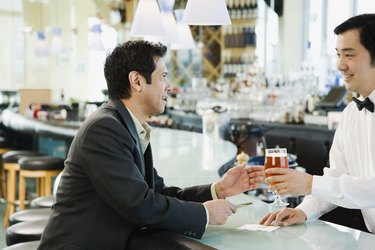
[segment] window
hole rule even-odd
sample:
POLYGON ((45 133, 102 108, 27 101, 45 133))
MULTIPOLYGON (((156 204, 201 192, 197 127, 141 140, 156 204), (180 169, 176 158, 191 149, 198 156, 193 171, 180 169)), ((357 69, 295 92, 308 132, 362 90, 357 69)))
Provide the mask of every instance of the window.
POLYGON ((356 14, 371 13, 375 13, 375 1, 361 0, 357 0, 357 9, 356 14))

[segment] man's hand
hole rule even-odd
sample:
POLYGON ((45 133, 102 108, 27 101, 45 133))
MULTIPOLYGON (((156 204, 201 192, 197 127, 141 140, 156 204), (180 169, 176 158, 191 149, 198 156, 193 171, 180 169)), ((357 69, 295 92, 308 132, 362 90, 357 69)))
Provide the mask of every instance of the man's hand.
POLYGON ((266 226, 272 225, 273 226, 289 226, 295 224, 300 224, 305 222, 306 221, 306 217, 305 213, 301 210, 299 209, 285 208, 277 212, 269 213, 261 219, 259 223, 266 226))
POLYGON ((306 195, 311 194, 312 186, 312 175, 295 170, 291 169, 283 168, 271 168, 264 171, 268 175, 273 175, 265 179, 265 182, 270 185, 270 189, 276 191, 277 194, 282 195, 286 194, 295 195, 306 195))
POLYGON ((209 213, 209 224, 214 225, 220 225, 225 224, 227 220, 229 216, 230 216, 236 212, 236 208, 235 205, 224 199, 219 199, 215 200, 207 201, 203 203, 207 209, 209 213))
POLYGON ((264 180, 264 166, 247 166, 245 163, 238 166, 229 169, 222 179, 215 184, 216 193, 219 199, 225 198, 231 196, 253 189, 257 188, 260 182, 264 180))

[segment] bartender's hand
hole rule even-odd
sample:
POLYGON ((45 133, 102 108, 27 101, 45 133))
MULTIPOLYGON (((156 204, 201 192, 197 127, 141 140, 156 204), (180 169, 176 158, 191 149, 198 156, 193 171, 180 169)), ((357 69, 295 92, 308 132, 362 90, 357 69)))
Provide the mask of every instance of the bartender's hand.
POLYGON ((311 194, 312 186, 312 175, 298 171, 298 170, 283 168, 271 168, 266 170, 265 169, 265 173, 274 176, 266 177, 265 181, 269 186, 270 189, 275 191, 279 195, 289 194, 290 195, 306 195, 311 194))
POLYGON ((266 226, 272 225, 273 226, 289 226, 295 224, 300 224, 305 222, 306 220, 306 215, 301 209, 285 208, 277 212, 269 213, 261 219, 259 223, 266 226))
POLYGON ((214 225, 220 225, 225 224, 227 220, 229 216, 230 216, 236 212, 236 208, 235 205, 224 199, 215 199, 217 200, 213 200, 207 201, 203 203, 207 209, 209 214, 209 224, 214 225))
POLYGON ((215 190, 217 195, 219 199, 221 199, 241 193, 250 190, 257 188, 259 184, 264 180, 264 166, 249 166, 244 163, 238 166, 229 169, 222 179, 215 184, 215 190))

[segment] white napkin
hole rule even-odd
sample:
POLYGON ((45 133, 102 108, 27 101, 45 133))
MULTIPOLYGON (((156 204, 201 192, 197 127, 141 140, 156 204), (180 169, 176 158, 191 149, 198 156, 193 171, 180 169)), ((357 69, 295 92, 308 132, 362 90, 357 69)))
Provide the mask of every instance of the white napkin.
POLYGON ((239 227, 236 229, 243 230, 256 231, 260 231, 271 232, 281 227, 279 226, 266 226, 258 224, 246 224, 244 225, 239 227))

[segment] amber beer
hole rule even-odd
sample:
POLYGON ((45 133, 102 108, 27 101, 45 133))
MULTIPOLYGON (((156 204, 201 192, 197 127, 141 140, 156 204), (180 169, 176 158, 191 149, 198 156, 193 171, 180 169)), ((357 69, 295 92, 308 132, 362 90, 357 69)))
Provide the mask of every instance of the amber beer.
MULTIPOLYGON (((288 159, 287 152, 285 148, 275 148, 273 149, 266 149, 265 164, 265 169, 274 168, 288 168, 288 159)), ((272 175, 266 174, 267 178, 268 177, 272 175)), ((272 185, 274 184, 273 182, 272 185)))
MULTIPOLYGON (((265 169, 274 168, 288 168, 288 159, 287 152, 286 148, 269 148, 271 149, 266 149, 265 160, 265 169)), ((280 207, 285 207, 289 205, 289 203, 282 200, 280 195, 278 195, 275 193, 276 194, 276 198, 272 204, 272 205, 280 207)), ((271 185, 277 184, 275 183, 271 183, 271 185)), ((267 177, 271 176, 272 175, 267 175, 267 177)))

